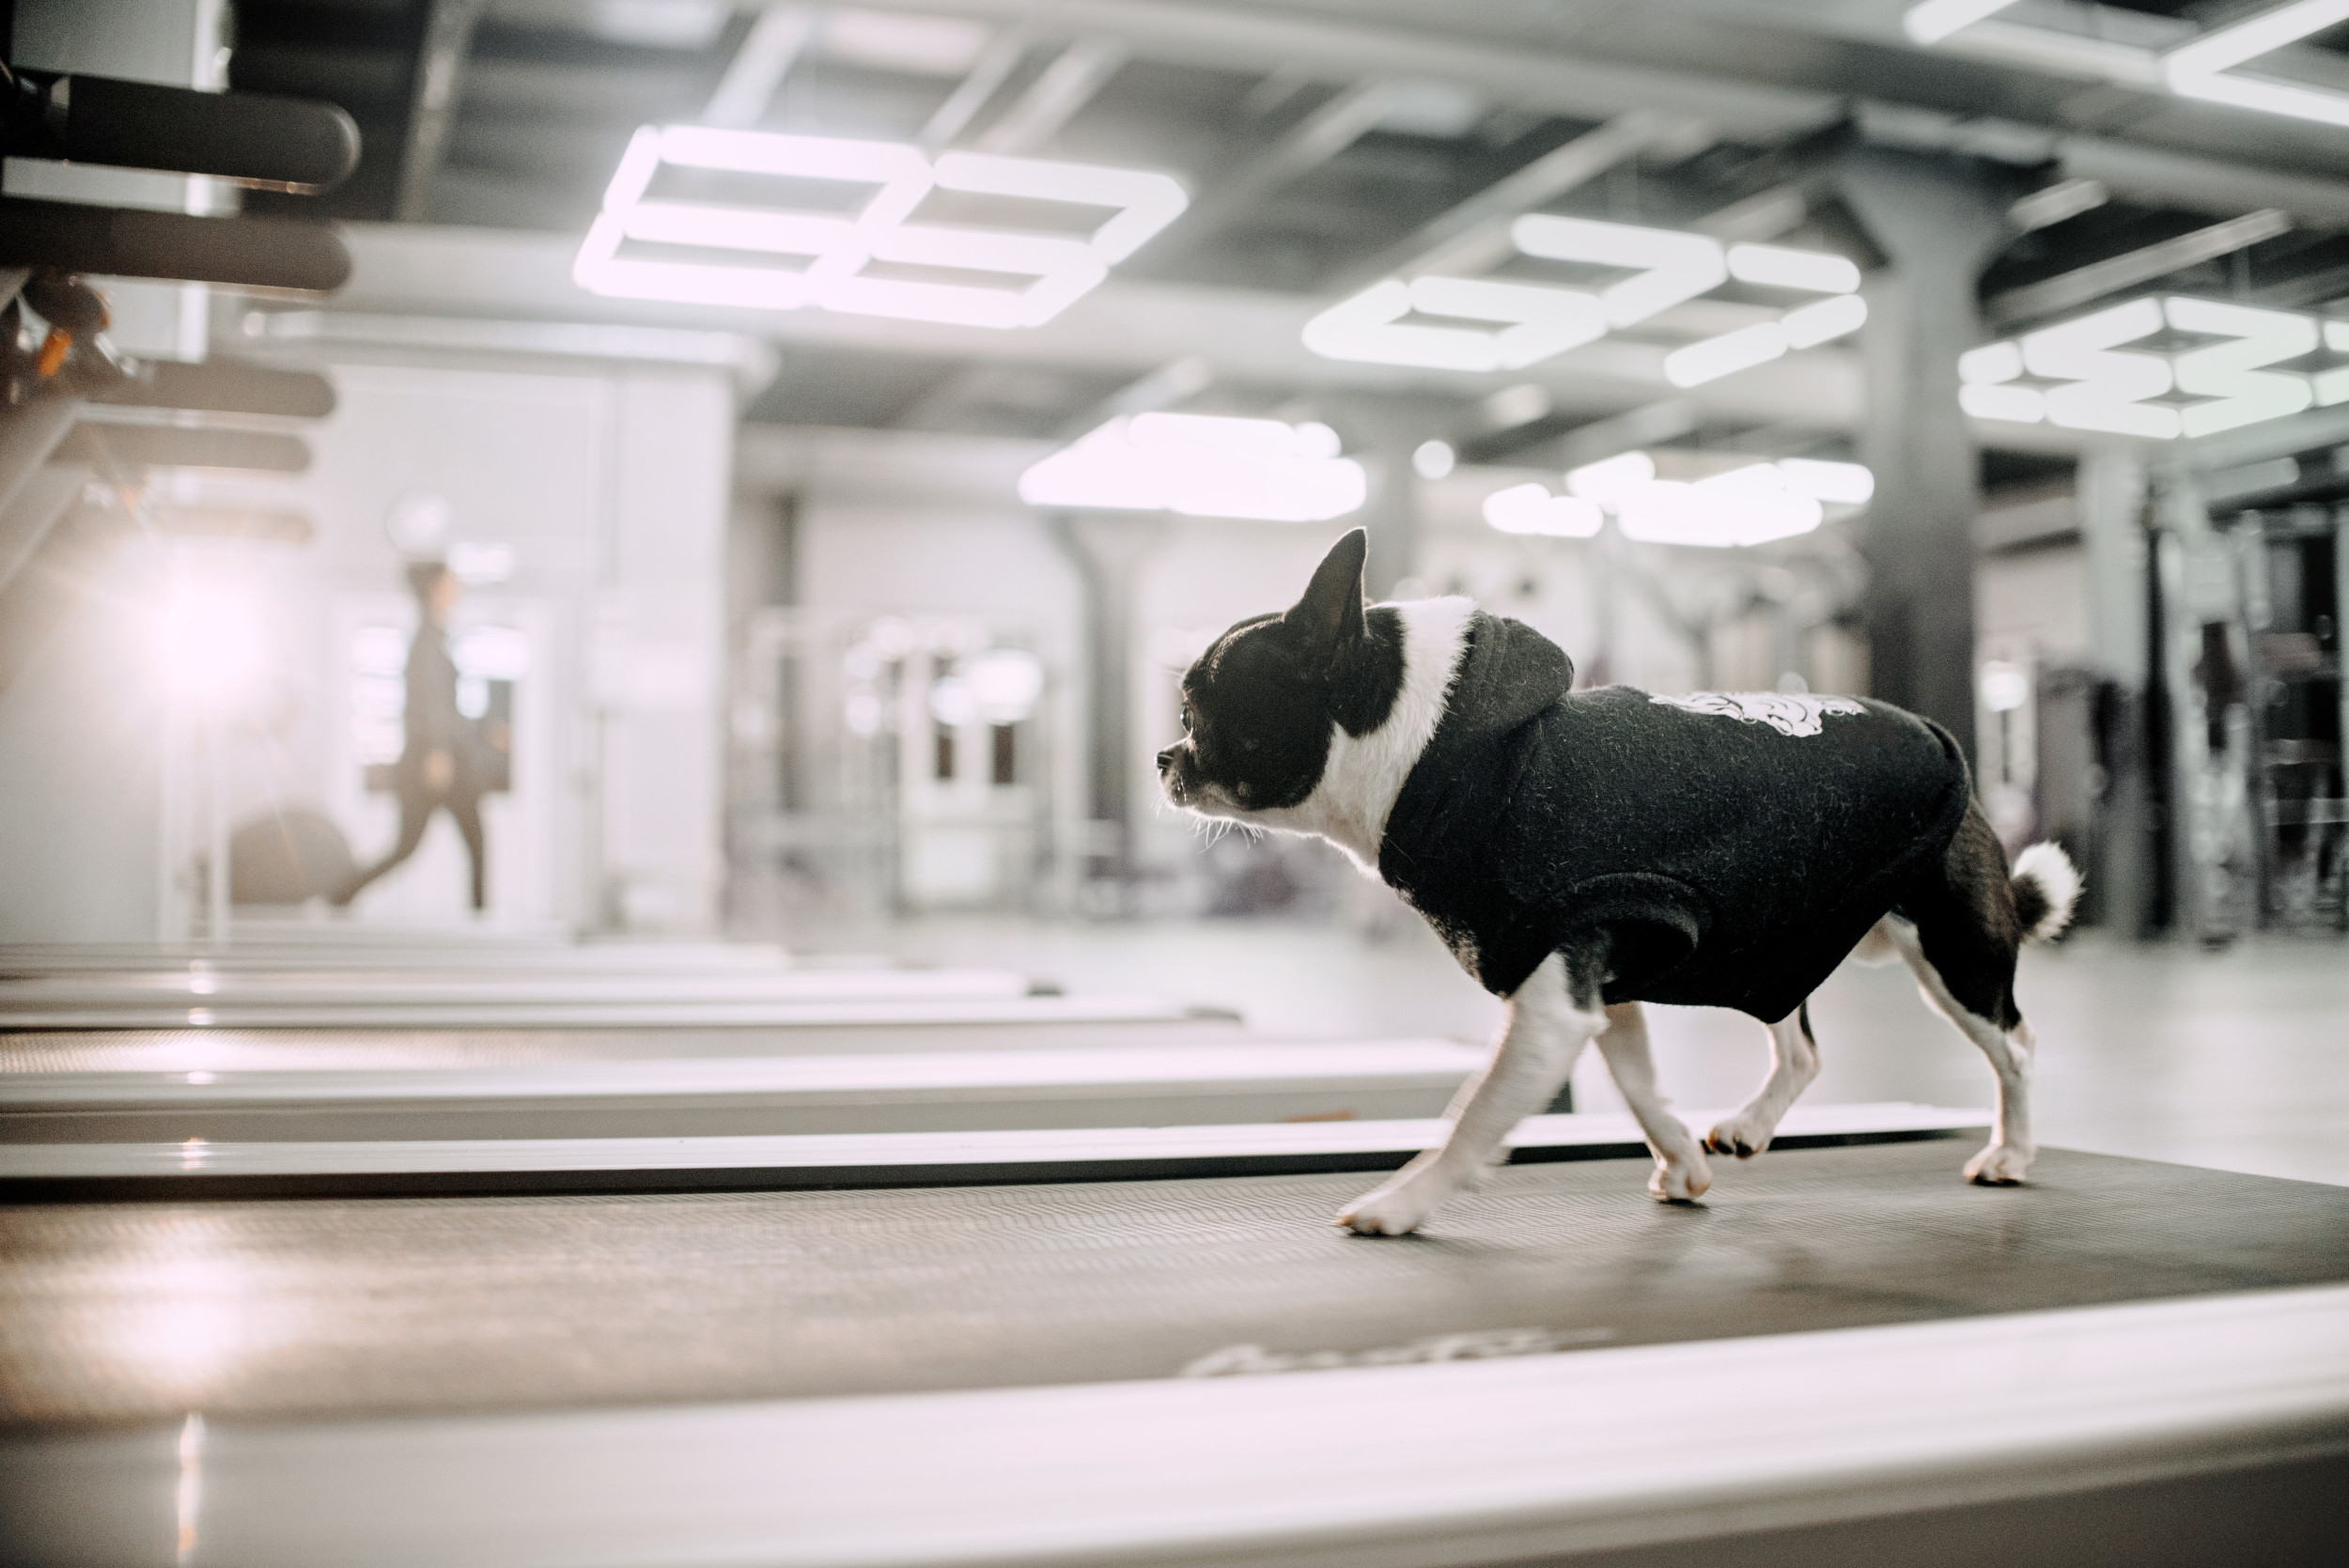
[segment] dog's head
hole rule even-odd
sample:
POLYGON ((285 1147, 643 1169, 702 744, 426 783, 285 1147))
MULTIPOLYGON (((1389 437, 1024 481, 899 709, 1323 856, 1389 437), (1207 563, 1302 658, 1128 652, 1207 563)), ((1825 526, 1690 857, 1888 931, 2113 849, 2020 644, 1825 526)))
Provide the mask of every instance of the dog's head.
POLYGON ((1171 803, 1210 816, 1243 818, 1304 803, 1321 783, 1337 728, 1359 737, 1384 722, 1401 682, 1399 632, 1365 614, 1362 582, 1367 537, 1359 528, 1341 538, 1316 569, 1300 600, 1285 612, 1243 619, 1221 636, 1186 674, 1182 683, 1184 737, 1157 754, 1162 787, 1171 803))

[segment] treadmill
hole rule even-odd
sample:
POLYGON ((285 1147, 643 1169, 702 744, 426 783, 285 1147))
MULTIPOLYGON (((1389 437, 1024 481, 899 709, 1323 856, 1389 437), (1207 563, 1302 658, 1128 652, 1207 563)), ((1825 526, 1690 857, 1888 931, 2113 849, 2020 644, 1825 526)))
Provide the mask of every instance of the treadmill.
POLYGON ((1983 1116, 1914 1107, 1801 1107, 1760 1160, 1723 1163, 1703 1205, 1656 1205, 1628 1119, 1566 1115, 1530 1119, 1506 1167, 1412 1238, 1354 1238, 1328 1224, 1343 1203, 1440 1131, 1425 1121, 814 1136, 208 1144, 14 1143, 0 1149, 0 1557, 11 1562, 304 1564, 1402 1564, 1900 1561, 2314 1563, 2336 1560, 2349 1483, 2349 1189, 2047 1150, 2025 1188, 1968 1188, 1956 1171, 1983 1116))

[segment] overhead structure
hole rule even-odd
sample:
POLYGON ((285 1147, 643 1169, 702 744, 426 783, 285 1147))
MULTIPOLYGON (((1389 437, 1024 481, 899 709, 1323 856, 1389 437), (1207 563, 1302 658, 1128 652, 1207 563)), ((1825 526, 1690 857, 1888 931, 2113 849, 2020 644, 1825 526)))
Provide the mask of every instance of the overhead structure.
POLYGON ((572 267, 574 280, 599 294, 786 311, 814 304, 836 311, 999 328, 1037 326, 1052 318, 1183 211, 1188 199, 1177 181, 1158 173, 952 151, 930 160, 916 146, 682 126, 641 129, 632 139, 572 267), (1019 203, 1049 203, 1112 214, 1067 235, 912 221, 933 190, 1019 203), (759 201, 762 180, 787 191, 796 182, 843 185, 865 194, 844 212, 759 201), (735 200, 699 200, 652 193, 676 169, 734 181, 735 200), (1028 281, 1010 287, 890 275, 890 265, 1028 281), (675 258, 713 250, 742 255, 739 264, 675 258))

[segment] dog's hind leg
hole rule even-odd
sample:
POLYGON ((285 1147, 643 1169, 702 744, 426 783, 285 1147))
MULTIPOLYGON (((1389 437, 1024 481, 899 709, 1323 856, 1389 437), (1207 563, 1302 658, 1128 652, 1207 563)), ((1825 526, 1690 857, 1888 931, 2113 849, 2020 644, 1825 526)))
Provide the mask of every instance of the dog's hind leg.
POLYGON ((1563 955, 1552 954, 1508 1000, 1506 1021, 1494 1055, 1485 1069, 1462 1087, 1445 1114, 1452 1126, 1443 1145, 1420 1156, 1337 1217, 1335 1223, 1362 1234, 1402 1235, 1417 1228, 1442 1202, 1470 1188, 1504 1152, 1503 1141, 1523 1118, 1552 1101, 1586 1044, 1609 1021, 1599 1007, 1596 965, 1569 966, 1563 955))
POLYGON ((2015 1004, 2013 982, 2022 932, 2003 852, 1977 804, 1970 810, 1944 858, 1939 876, 1931 877, 1902 899, 1887 927, 1929 1002, 1985 1055, 1997 1079, 1993 1139, 1964 1167, 1968 1180, 1986 1186, 2022 1183, 2036 1151, 2030 1128, 2030 1098, 2035 1038, 2015 1004))
POLYGON ((1819 1072, 1819 1060, 1805 1001, 1790 1016, 1767 1026, 1773 1055, 1772 1070, 1758 1093, 1738 1113, 1713 1126, 1703 1141, 1707 1150, 1748 1159, 1767 1148, 1778 1124, 1819 1072))
POLYGON ((1642 1009, 1634 1001, 1606 1007, 1607 1029, 1596 1040, 1612 1079, 1638 1122, 1657 1164, 1648 1188, 1660 1202, 1690 1202, 1701 1196, 1712 1185, 1709 1166, 1693 1134, 1671 1110, 1657 1085, 1642 1009))

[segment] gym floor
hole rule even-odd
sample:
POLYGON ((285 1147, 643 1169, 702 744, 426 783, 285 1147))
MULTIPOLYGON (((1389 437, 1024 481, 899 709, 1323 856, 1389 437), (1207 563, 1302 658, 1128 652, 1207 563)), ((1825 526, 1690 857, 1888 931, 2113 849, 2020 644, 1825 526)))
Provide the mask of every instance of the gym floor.
MULTIPOLYGON (((2057 948, 2026 950, 2016 991, 2042 1045, 2035 1118, 2043 1145, 2186 1163, 2227 1171, 2349 1185, 2349 1075, 2338 1070, 2349 1043, 2349 953, 2339 940, 2254 939, 2214 954, 2187 945, 2123 943, 2084 931, 2057 948)), ((1076 989, 1144 991, 1241 1010, 1259 1032, 1295 1038, 1442 1036, 1487 1040, 1501 1013, 1416 920, 1392 923, 1375 939, 1344 928, 1262 922, 1067 924, 994 919, 913 921, 869 941, 913 962, 1012 965, 1076 989)), ((1807 1103, 1908 1100, 1954 1107, 1987 1106, 1992 1079, 1976 1052, 1924 1007, 1905 968, 1844 965, 1813 998, 1812 1017, 1825 1064, 1807 1103)), ((1679 1108, 1734 1108, 1758 1085, 1767 1064, 1766 1033, 1741 1014, 1652 1007, 1650 1024, 1664 1084, 1679 1108)), ((1578 1110, 1622 1108, 1595 1053, 1588 1053, 1574 1077, 1578 1110)))

